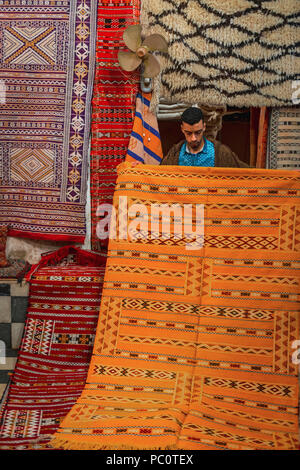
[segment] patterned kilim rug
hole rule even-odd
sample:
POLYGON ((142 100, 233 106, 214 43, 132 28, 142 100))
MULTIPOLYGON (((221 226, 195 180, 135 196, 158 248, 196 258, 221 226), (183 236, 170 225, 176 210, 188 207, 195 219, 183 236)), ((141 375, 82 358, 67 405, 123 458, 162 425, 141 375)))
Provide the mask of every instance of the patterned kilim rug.
POLYGON ((10 226, 9 235, 40 239, 63 240, 74 242, 83 242, 85 237, 85 207, 87 180, 87 158, 90 129, 90 108, 94 73, 97 2, 88 0, 54 0, 50 2, 42 0, 28 1, 11 0, 0 4, 0 23, 1 51, 0 68, 1 84, 6 90, 4 103, 0 105, 1 122, 0 131, 0 222, 10 226))
POLYGON ((0 423, 0 449, 20 450, 49 448, 48 443, 52 434, 56 431, 60 421, 68 412, 79 396, 85 383, 95 335, 105 268, 105 258, 82 251, 72 261, 62 257, 59 261, 52 257, 52 265, 36 266, 31 275, 28 310, 22 342, 6 400, 2 410, 2 423, 0 423))
POLYGON ((299 216, 300 173, 292 171, 252 169, 168 167, 124 163, 120 165, 114 201, 116 208, 116 237, 110 240, 98 327, 86 385, 79 399, 57 430, 51 445, 68 449, 266 449, 296 449, 298 444, 298 389, 295 341, 299 336, 299 287, 300 241, 299 216), (157 229, 158 214, 154 207, 162 208, 165 203, 164 222, 157 229), (201 208, 195 204, 204 204, 204 247, 201 235, 201 208), (167 208, 175 210, 168 230, 167 208), (125 229, 129 221, 129 236, 125 229))
POLYGON ((162 33, 169 43, 168 57, 159 56, 162 66, 160 96, 169 99, 210 105, 251 106, 274 106, 291 105, 293 80, 297 80, 299 68, 299 46, 300 34, 298 24, 300 11, 298 0, 261 1, 245 0, 226 1, 220 0, 154 0, 142 2, 141 13, 141 21, 146 35, 152 32, 162 33))
POLYGON ((96 59, 96 68, 93 101, 92 124, 91 163, 91 243, 94 250, 106 250, 105 242, 98 239, 96 229, 99 218, 97 214, 97 209, 100 204, 111 204, 116 180, 116 168, 118 164, 125 160, 134 118, 136 97, 138 87, 139 75, 135 73, 126 73, 118 65, 117 55, 120 48, 125 47, 122 37, 125 29, 131 24, 139 23, 139 6, 140 0, 113 0, 109 2, 105 0, 98 0, 98 17, 96 59))
POLYGON ((268 140, 267 159, 267 168, 276 169, 291 169, 300 170, 300 107, 284 107, 282 108, 275 108, 271 110, 268 140))

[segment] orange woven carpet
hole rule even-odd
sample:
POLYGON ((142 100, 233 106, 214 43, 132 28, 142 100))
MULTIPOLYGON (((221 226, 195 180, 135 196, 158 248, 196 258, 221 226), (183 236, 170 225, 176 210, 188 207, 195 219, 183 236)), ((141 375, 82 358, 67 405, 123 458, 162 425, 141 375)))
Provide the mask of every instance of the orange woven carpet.
POLYGON ((139 71, 131 72, 126 72, 118 66, 118 51, 126 48, 123 39, 124 30, 130 25, 139 23, 140 0, 97 0, 97 22, 96 65, 92 105, 90 178, 91 206, 91 245, 93 250, 106 253, 108 245, 97 237, 97 226, 99 219, 98 210, 99 206, 112 203, 117 174, 116 169, 117 165, 124 161, 128 146, 133 125, 136 96, 139 85, 139 71))
POLYGON ((51 442, 53 448, 80 449, 294 450, 298 448, 298 389, 296 349, 299 332, 299 256, 300 240, 299 215, 300 172, 283 170, 178 167, 172 166, 132 165, 126 162, 119 165, 114 204, 116 209, 115 230, 111 232, 100 312, 93 352, 85 387, 80 397, 60 425, 51 442), (192 231, 201 225, 197 203, 204 206, 204 239, 197 233, 191 246, 192 231), (155 207, 164 208, 164 219, 157 223, 158 217, 155 207), (167 217, 167 208, 174 209, 174 213, 167 217), (185 225, 181 235, 179 228, 185 225))

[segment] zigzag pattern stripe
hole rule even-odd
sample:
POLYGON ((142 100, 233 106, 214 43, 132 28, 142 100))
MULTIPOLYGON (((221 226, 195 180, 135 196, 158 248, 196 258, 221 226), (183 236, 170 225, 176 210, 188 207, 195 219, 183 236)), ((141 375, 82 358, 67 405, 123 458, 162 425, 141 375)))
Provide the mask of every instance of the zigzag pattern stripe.
POLYGON ((299 7, 297 0, 290 1, 287 8, 285 2, 278 2, 247 0, 232 2, 201 0, 186 1, 178 0, 154 0, 150 2, 142 2, 141 18, 146 35, 154 32, 162 34, 167 40, 169 45, 168 55, 160 53, 160 60, 162 67, 160 95, 168 99, 194 103, 205 103, 211 105, 252 106, 281 106, 291 104, 291 81, 296 80, 300 54, 299 47, 300 41, 298 24, 299 18, 299 7))

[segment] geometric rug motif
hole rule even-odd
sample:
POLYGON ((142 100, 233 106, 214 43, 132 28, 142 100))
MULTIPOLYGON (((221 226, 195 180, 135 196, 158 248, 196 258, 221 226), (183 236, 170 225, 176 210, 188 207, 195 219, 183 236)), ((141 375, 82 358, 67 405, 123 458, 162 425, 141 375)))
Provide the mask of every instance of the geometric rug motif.
POLYGON ((300 170, 300 160, 299 156, 300 150, 300 109, 298 105, 294 107, 288 107, 274 108, 271 110, 269 131, 268 135, 267 158, 267 168, 274 169, 279 169, 300 170))
POLYGON ((115 234, 109 241, 100 312, 92 356, 85 386, 75 404, 59 426, 50 444, 59 449, 117 449, 254 450, 294 450, 298 448, 298 405, 299 397, 298 366, 295 357, 300 330, 299 291, 300 244, 296 229, 300 221, 299 202, 300 188, 300 173, 296 171, 255 169, 170 167, 124 163, 119 166, 114 199, 116 213, 115 234), (140 216, 129 221, 127 232, 119 223, 125 221, 124 195, 127 196, 129 216, 135 209, 140 216), (191 234, 201 222, 204 229, 204 244, 202 239, 191 248, 191 234), (153 220, 157 220, 157 211, 151 212, 159 204, 165 209, 156 233, 151 230, 153 220), (194 207, 193 216, 179 217, 179 211, 186 204, 194 207), (203 204, 203 218, 198 220, 195 204, 203 204), (214 244, 209 241, 222 236, 222 243, 214 244), (173 215, 167 218, 168 210, 173 203, 173 215), (191 225, 193 230, 185 231, 183 227, 191 225), (168 240, 166 218, 169 223, 168 240))
POLYGON ((20 1, 15 0, 2 3, 0 7, 0 47, 2 52, 0 60, 0 73, 6 89, 6 101, 1 105, 0 154, 1 180, 0 185, 0 224, 9 224, 9 233, 14 236, 82 242, 85 237, 85 210, 87 179, 87 161, 89 142, 90 110, 93 84, 97 13, 97 3, 89 0, 74 0, 46 2, 39 0, 20 5, 20 1))
POLYGON ((105 0, 98 0, 97 40, 96 53, 96 66, 92 105, 91 152, 91 244, 93 250, 100 251, 108 249, 104 240, 100 240, 97 235, 97 224, 99 220, 97 209, 102 204, 111 204, 117 175, 116 170, 117 165, 125 160, 134 118, 136 95, 138 90, 139 72, 125 72, 119 67, 117 55, 120 48, 124 50, 123 32, 130 25, 139 23, 139 12, 140 0, 113 0, 109 2, 105 0))
POLYGON ((169 43, 168 54, 158 54, 162 67, 161 79, 156 79, 159 96, 174 102, 196 103, 214 106, 218 105, 243 106, 292 106, 293 82, 297 80, 300 63, 299 50, 300 31, 298 26, 299 18, 299 4, 298 0, 281 1, 265 1, 241 0, 230 2, 219 0, 192 0, 188 2, 180 0, 154 0, 150 2, 142 2, 141 19, 145 35, 152 33, 161 33, 169 43))
POLYGON ((136 161, 148 164, 160 164, 163 157, 162 148, 158 126, 158 123, 155 115, 149 111, 151 97, 151 93, 146 93, 142 92, 137 94, 136 103, 136 109, 132 132, 129 143, 125 161, 136 161))
POLYGON ((24 332, 15 368, 1 412, 2 419, 0 425, 0 449, 14 450, 47 449, 50 438, 58 426, 61 420, 73 405, 80 394, 85 382, 94 341, 104 275, 105 267, 103 259, 88 267, 77 263, 40 267, 32 276, 30 283, 29 300, 24 332))

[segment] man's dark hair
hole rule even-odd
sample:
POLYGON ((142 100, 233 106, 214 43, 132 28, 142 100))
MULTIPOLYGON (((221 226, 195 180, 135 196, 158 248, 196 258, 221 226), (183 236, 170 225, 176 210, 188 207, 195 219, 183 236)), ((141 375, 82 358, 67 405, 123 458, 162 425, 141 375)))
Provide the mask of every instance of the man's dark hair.
POLYGON ((200 108, 194 107, 189 107, 182 113, 181 118, 181 123, 184 122, 190 125, 193 125, 203 120, 203 114, 200 108))

